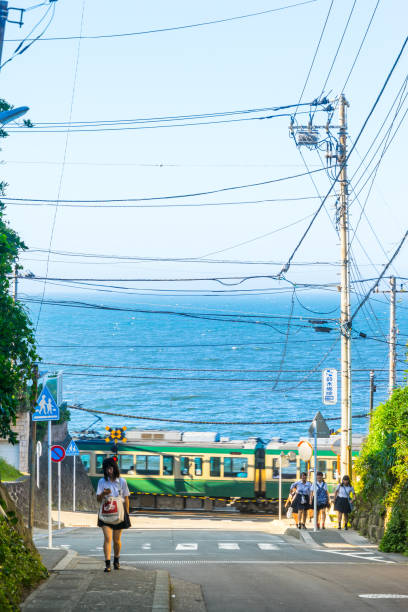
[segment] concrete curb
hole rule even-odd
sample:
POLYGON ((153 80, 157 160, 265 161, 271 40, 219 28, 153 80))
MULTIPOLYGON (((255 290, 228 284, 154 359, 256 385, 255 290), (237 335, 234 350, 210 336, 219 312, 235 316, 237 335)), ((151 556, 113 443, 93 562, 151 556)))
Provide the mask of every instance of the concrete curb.
POLYGON ((154 592, 153 597, 152 608, 152 612, 170 612, 170 577, 168 572, 164 570, 157 570, 156 575, 156 580, 154 592))
POLYGON ((51 571, 60 571, 65 570, 72 560, 76 557, 78 553, 74 550, 67 550, 66 553, 65 557, 62 558, 54 567, 51 571))
POLYGON ((301 539, 301 530, 300 530, 296 528, 287 528, 284 533, 284 535, 288 535, 289 536, 294 537, 299 540, 301 539))

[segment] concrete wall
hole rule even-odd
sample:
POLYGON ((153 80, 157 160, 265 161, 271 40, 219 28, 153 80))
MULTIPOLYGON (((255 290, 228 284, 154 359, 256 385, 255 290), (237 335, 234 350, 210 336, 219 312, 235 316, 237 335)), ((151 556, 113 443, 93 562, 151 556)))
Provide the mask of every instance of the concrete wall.
POLYGON ((358 531, 364 536, 369 538, 372 542, 377 543, 382 539, 385 531, 386 519, 386 511, 382 505, 374 503, 375 504, 357 502, 357 506, 352 519, 352 527, 358 531))
POLYGON ((15 426, 12 426, 12 430, 18 434, 18 444, 14 445, 9 444, 7 440, 0 439, 0 457, 4 458, 8 463, 23 473, 28 473, 28 453, 29 445, 30 423, 30 415, 27 411, 18 416, 15 426))
MULTIPOLYGON (((48 476, 47 439, 43 443, 43 453, 40 459, 40 488, 35 487, 35 525, 39 527, 46 527, 48 519, 48 476)), ((95 493, 88 476, 78 456, 76 462, 76 511, 96 511, 98 507, 95 493)), ((73 457, 66 457, 61 464, 61 510, 73 510, 73 457)), ((12 483, 3 483, 27 522, 28 514, 29 486, 29 476, 12 483)), ((66 423, 58 426, 53 426, 52 437, 52 444, 59 444, 66 448, 71 440, 66 423)), ((52 463, 52 490, 53 508, 57 509, 58 482, 57 477, 57 464, 52 463)))

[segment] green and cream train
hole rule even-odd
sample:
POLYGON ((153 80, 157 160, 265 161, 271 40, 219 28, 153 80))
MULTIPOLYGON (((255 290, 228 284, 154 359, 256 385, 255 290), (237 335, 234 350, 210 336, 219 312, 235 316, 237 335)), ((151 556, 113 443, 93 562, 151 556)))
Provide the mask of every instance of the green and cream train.
MULTIPOLYGON (((95 488, 102 475, 102 464, 105 457, 116 454, 121 475, 126 479, 131 493, 131 508, 201 508, 210 509, 228 504, 246 512, 261 510, 274 512, 278 496, 279 466, 282 461, 281 481, 283 498, 287 497, 291 483, 298 479, 303 471, 309 472, 314 469, 314 458, 307 463, 299 457, 298 442, 285 442, 277 438, 265 443, 261 439, 252 437, 242 440, 229 439, 212 432, 147 431, 127 430, 127 442, 117 444, 117 453, 113 452, 112 444, 99 437, 84 437, 77 440, 82 462, 95 488)), ((317 469, 324 473, 330 491, 337 484, 339 467, 334 436, 318 439, 317 469)), ((355 437, 351 457, 356 458, 361 447, 362 437, 355 437)))

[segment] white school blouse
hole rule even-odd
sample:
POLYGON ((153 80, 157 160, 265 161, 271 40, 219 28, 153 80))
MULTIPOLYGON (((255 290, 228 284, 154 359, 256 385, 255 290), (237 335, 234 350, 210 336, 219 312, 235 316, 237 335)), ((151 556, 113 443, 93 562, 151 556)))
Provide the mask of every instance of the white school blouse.
POLYGON ((106 478, 101 478, 98 483, 96 494, 98 495, 102 494, 105 488, 111 490, 110 496, 115 497, 123 496, 124 497, 129 496, 129 491, 127 483, 124 478, 117 479, 114 481, 104 479, 106 478))
POLYGON ((353 487, 339 484, 336 489, 337 493, 338 491, 337 496, 343 498, 349 498, 351 491, 355 496, 355 492, 353 487))

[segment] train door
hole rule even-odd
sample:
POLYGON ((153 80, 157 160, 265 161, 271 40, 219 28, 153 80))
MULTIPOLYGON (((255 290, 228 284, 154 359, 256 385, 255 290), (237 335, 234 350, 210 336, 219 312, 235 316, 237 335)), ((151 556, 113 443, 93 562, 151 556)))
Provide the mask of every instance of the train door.
POLYGON ((265 448, 262 446, 260 446, 255 449, 255 465, 254 488, 254 493, 256 497, 260 497, 265 496, 266 492, 266 482, 265 459, 265 448))

